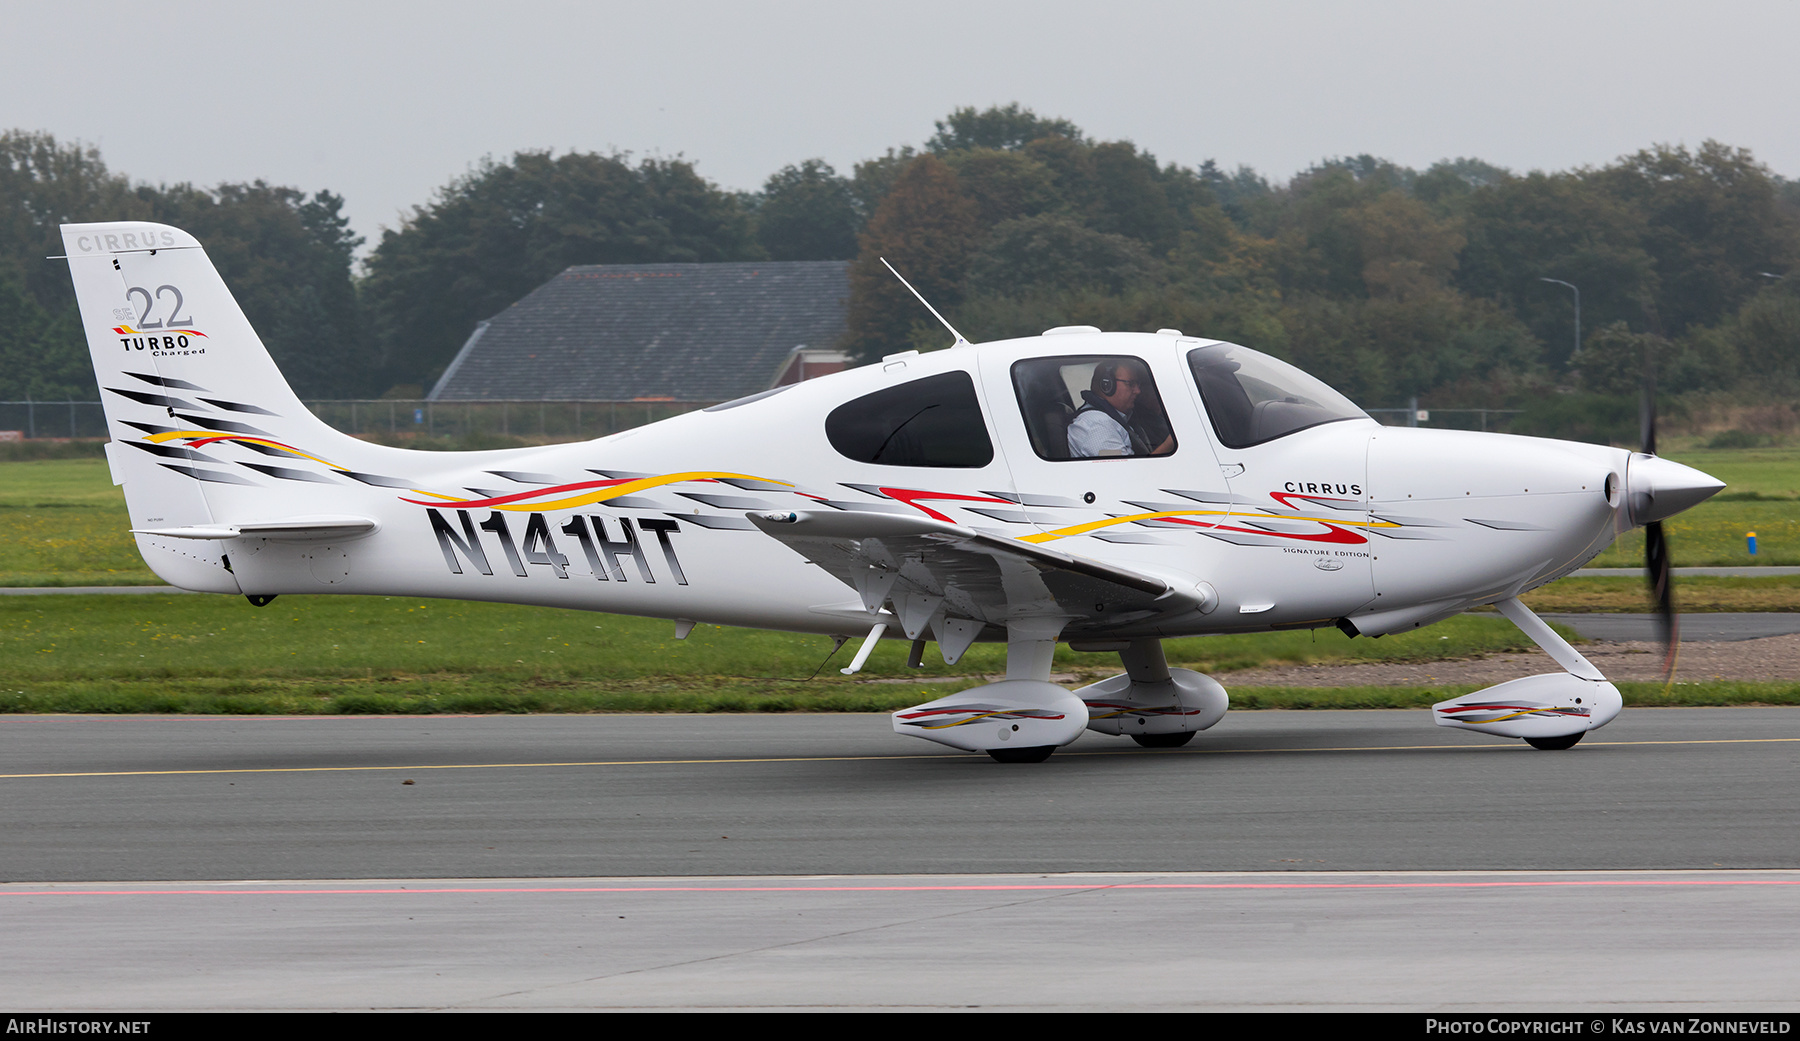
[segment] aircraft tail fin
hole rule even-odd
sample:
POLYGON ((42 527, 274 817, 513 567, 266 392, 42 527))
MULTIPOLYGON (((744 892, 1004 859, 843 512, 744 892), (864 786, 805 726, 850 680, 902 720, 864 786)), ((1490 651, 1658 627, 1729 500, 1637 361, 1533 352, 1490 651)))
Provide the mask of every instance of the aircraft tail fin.
POLYGON ((143 222, 62 225, 64 243, 112 440, 106 448, 115 484, 123 484, 134 530, 146 560, 163 579, 187 588, 239 593, 224 554, 205 551, 210 542, 159 535, 158 531, 212 528, 299 515, 354 513, 368 460, 388 451, 344 435, 318 420, 298 400, 197 239, 173 227, 143 222))

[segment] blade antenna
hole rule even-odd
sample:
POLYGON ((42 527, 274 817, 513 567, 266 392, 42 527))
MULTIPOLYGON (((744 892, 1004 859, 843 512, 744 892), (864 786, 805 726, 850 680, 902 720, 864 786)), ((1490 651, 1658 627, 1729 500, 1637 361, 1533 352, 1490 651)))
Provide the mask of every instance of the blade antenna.
POLYGON ((881 256, 880 261, 933 315, 954 337, 953 347, 967 346, 971 343, 935 309, 918 290, 909 283, 885 258, 881 256))

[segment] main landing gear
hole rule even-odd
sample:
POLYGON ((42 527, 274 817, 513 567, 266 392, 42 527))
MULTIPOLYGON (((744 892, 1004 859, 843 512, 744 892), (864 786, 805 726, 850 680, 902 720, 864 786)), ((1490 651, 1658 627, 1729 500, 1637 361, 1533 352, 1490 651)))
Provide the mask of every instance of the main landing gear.
POLYGON ((1113 736, 1128 736, 1145 748, 1176 748, 1187 744, 1196 732, 1214 725, 1227 711, 1227 692, 1211 678, 1189 670, 1169 668, 1158 639, 1119 641, 1119 654, 1127 672, 1073 692, 1048 681, 1061 619, 1038 622, 1028 619, 1008 625, 1008 678, 892 714, 894 730, 970 751, 981 751, 1000 763, 1039 763, 1089 729, 1113 736))

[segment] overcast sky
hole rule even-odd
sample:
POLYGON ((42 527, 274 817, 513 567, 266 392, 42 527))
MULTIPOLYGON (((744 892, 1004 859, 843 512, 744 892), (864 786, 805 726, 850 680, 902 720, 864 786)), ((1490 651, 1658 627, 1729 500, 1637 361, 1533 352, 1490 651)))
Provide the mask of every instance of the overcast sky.
POLYGON ((1278 181, 1324 157, 1367 152, 1420 168, 1444 157, 1473 156, 1520 171, 1598 165, 1657 142, 1696 145, 1709 137, 1749 149, 1782 176, 1800 177, 1800 2, 1773 0, 1686 2, 1135 2, 643 3, 313 2, 302 4, 0 0, 0 26, 10 46, 0 69, 0 128, 38 129, 98 146, 110 168, 150 182, 265 181, 341 193, 356 230, 372 239, 481 157, 536 147, 684 156, 723 187, 753 190, 782 165, 821 156, 842 171, 897 144, 922 142, 951 108, 1019 102, 1045 116, 1068 117, 1096 139, 1130 139, 1167 162, 1245 164, 1278 181))

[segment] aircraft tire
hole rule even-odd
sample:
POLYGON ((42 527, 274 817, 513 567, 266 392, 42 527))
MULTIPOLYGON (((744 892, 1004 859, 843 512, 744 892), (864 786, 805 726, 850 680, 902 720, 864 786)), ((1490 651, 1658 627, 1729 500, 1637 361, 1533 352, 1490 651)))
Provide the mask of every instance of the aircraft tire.
POLYGON ((988 749, 987 754, 999 763, 1038 763, 1046 760, 1056 751, 1057 745, 1045 745, 1044 746, 988 749))
POLYGON ((1131 735, 1133 740, 1142 747, 1151 748, 1172 748, 1184 746, 1194 738, 1195 731, 1184 731, 1174 733, 1131 735))
POLYGON ((1567 735, 1550 738, 1525 738, 1524 740, 1535 749, 1544 750, 1562 750, 1570 748, 1579 742, 1584 735, 1585 731, 1567 735))

